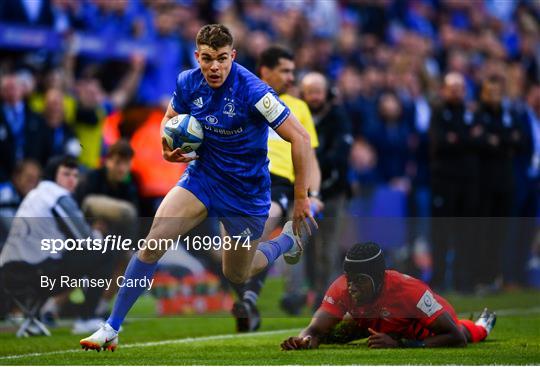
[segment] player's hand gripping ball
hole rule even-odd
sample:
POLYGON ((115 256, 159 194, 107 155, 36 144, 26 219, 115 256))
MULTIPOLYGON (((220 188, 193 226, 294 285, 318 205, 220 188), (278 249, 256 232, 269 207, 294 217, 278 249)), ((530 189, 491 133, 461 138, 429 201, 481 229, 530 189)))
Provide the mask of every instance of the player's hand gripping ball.
POLYGON ((202 142, 204 135, 202 126, 195 117, 185 114, 180 114, 175 116, 167 121, 164 128, 163 135, 169 147, 173 150, 180 148, 187 156, 191 155, 195 155, 194 151, 198 149, 202 142))

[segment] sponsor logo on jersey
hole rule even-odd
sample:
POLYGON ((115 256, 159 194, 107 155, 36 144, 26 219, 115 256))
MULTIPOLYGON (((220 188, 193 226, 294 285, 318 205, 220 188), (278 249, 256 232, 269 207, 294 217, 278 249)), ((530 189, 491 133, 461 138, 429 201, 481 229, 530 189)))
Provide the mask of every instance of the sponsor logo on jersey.
POLYGON ((272 122, 276 120, 281 114, 285 109, 285 108, 275 97, 271 92, 267 92, 255 105, 258 111, 266 118, 268 122, 272 122))
POLYGON ((248 226, 245 230, 240 233, 240 236, 243 237, 250 237, 252 234, 252 232, 248 226))
POLYGON ((224 106, 223 113, 224 114, 232 118, 233 117, 235 116, 235 107, 233 103, 228 103, 224 106))
POLYGON ((442 308, 442 305, 440 305, 429 290, 426 290, 425 292, 419 301, 417 305, 417 307, 429 317, 430 317, 442 308))
POLYGON ((325 295, 323 300, 328 303, 334 305, 335 303, 335 301, 331 296, 325 295))
POLYGON ((204 129, 221 135, 229 136, 233 135, 240 134, 243 132, 243 127, 240 127, 232 130, 220 128, 215 126, 204 125, 204 129))
POLYGON ((203 101, 202 97, 199 97, 195 99, 192 102, 194 105, 200 108, 203 106, 203 101))
POLYGON ((216 117, 212 115, 208 115, 206 118, 206 121, 210 124, 214 125, 218 123, 219 121, 216 117))

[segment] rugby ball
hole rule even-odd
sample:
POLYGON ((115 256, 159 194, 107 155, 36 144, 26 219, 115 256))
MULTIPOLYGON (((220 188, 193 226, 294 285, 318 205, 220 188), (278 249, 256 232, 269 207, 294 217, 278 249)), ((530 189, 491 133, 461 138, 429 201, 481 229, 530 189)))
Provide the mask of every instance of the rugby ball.
POLYGON ((185 153, 191 153, 198 149, 203 140, 204 134, 201 124, 192 116, 185 114, 180 114, 175 116, 167 121, 164 128, 163 134, 169 147, 172 149, 180 148, 185 153))

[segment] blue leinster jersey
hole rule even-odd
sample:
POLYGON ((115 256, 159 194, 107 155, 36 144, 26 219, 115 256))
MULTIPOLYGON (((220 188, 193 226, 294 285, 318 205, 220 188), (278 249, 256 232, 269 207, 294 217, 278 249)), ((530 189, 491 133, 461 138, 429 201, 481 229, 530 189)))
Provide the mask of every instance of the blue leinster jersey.
POLYGON ((231 72, 222 86, 216 89, 211 88, 206 82, 199 68, 184 71, 179 74, 176 88, 172 100, 172 107, 176 112, 193 115, 204 127, 204 140, 197 152, 199 158, 190 169, 196 169, 215 182, 220 184, 224 190, 241 195, 255 196, 268 193, 270 185, 267 154, 268 126, 276 130, 290 114, 289 110, 270 87, 242 66, 233 62, 231 72))

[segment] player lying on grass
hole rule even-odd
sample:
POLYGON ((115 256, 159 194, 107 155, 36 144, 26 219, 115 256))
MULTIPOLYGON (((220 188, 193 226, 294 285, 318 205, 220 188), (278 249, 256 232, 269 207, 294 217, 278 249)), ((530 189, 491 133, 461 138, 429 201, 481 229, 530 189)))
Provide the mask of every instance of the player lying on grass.
POLYGON ((404 274, 386 268, 383 252, 376 243, 355 244, 347 253, 344 262, 345 274, 339 277, 329 288, 320 307, 313 317, 308 327, 296 337, 290 337, 281 343, 282 350, 307 349, 316 348, 321 344, 347 343, 358 339, 367 338, 368 348, 421 347, 463 347, 470 343, 483 341, 495 325, 496 314, 485 309, 477 321, 459 320, 452 306, 442 297, 435 293, 423 282, 404 274))

